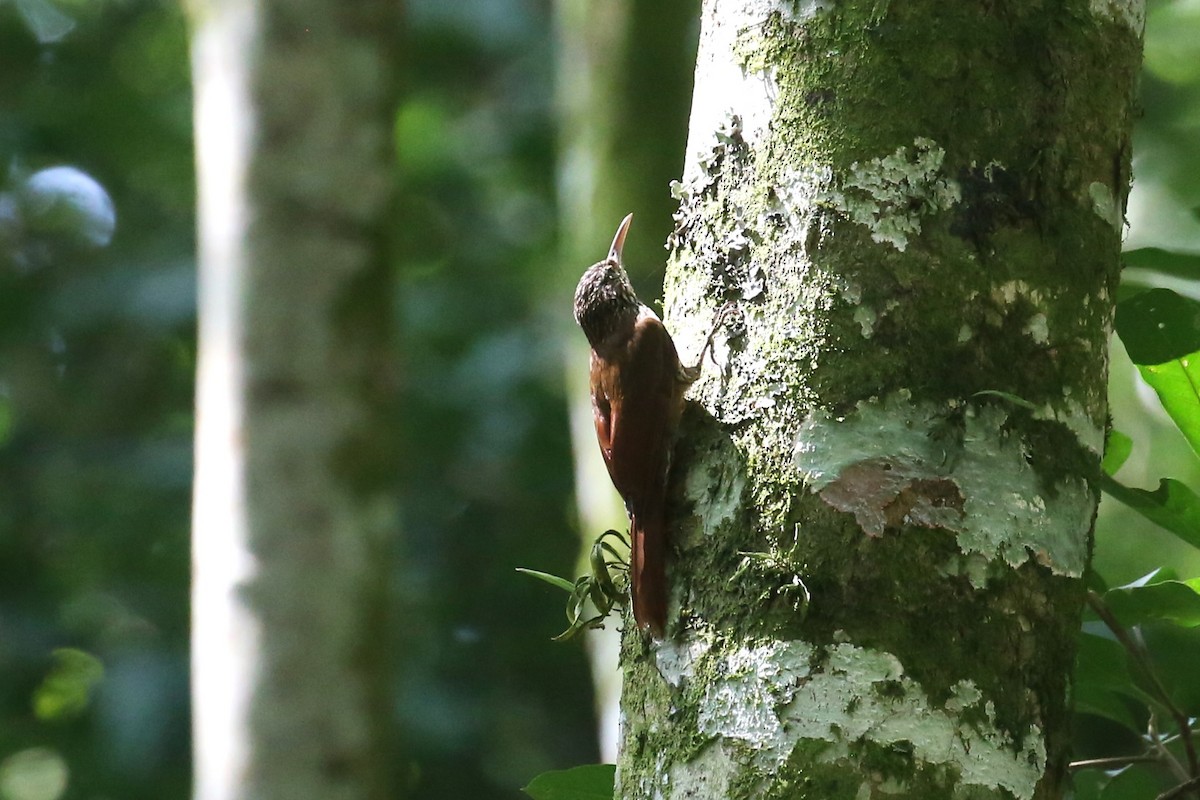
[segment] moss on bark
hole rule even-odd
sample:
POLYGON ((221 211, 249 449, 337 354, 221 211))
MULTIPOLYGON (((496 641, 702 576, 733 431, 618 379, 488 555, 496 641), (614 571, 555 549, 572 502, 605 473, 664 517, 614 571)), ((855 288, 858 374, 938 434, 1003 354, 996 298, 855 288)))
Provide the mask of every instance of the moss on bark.
POLYGON ((706 3, 687 165, 673 192, 680 201, 667 280, 667 320, 687 351, 721 302, 736 301, 740 319, 717 339, 716 362, 696 386, 677 459, 673 622, 666 642, 650 645, 627 631, 621 797, 691 797, 698 769, 720 776, 727 797, 1057 797, 1062 792, 1067 743, 1067 690, 1096 498, 1087 481, 1098 461, 1106 415, 1107 342, 1119 265, 1120 221, 1129 178, 1129 135, 1140 40, 1135 3, 1013 3, 743 2, 706 3))

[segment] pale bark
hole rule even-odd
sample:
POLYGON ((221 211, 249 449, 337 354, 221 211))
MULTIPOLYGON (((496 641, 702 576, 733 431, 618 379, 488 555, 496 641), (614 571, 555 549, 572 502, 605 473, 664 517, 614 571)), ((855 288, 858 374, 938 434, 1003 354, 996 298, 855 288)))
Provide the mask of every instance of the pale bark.
POLYGON ((193 568, 193 700, 196 800, 392 797, 385 787, 388 714, 384 665, 387 551, 395 516, 389 483, 392 456, 386 419, 392 391, 386 334, 388 289, 384 230, 391 186, 389 49, 396 38, 396 3, 323 0, 213 0, 192 5, 200 211, 201 282, 193 568))
MULTIPOLYGON (((562 222, 561 268, 551 300, 560 311, 557 317, 562 331, 582 552, 578 568, 587 571, 586 554, 595 538, 608 528, 627 530, 625 510, 610 482, 597 446, 588 385, 588 345, 570 317, 570 294, 585 268, 605 255, 619 220, 632 211, 637 219, 625 253, 639 286, 652 286, 662 263, 661 243, 668 222, 669 178, 678 168, 677 155, 686 112, 677 98, 686 95, 689 67, 694 59, 693 3, 662 4, 659 0, 558 0, 555 4, 559 138, 558 200, 562 222)), ((586 640, 593 676, 602 760, 612 762, 616 757, 620 676, 617 662, 618 632, 612 624, 589 633, 586 640)), ((657 292, 646 297, 655 302, 657 292)))
POLYGON ((721 301, 737 301, 738 323, 718 337, 716 360, 696 386, 677 455, 675 548, 667 641, 648 644, 632 629, 625 636, 624 724, 618 798, 753 797, 1060 797, 1065 784, 1069 679, 1096 502, 1089 480, 1103 445, 1108 340, 1129 171, 1130 131, 1143 11, 1139 0, 980 4, 707 0, 704 10, 688 150, 667 283, 667 323, 684 351, 695 350, 721 301))
MULTIPOLYGON (((563 306, 557 318, 561 327, 574 466, 575 490, 583 552, 590 548, 593 539, 608 528, 624 530, 624 508, 610 483, 596 443, 588 384, 588 345, 571 320, 569 298, 579 274, 602 253, 606 219, 620 220, 623 197, 613 154, 617 117, 596 111, 618 106, 630 3, 624 0, 596 4, 587 0, 558 0, 555 5, 556 40, 559 48, 556 67, 559 131, 558 203, 562 219, 562 271, 554 297, 563 306)), ((588 634, 586 644, 592 674, 601 760, 615 761, 620 674, 617 663, 618 631, 611 625, 588 634)), ((586 551, 579 560, 579 570, 587 571, 586 551)))

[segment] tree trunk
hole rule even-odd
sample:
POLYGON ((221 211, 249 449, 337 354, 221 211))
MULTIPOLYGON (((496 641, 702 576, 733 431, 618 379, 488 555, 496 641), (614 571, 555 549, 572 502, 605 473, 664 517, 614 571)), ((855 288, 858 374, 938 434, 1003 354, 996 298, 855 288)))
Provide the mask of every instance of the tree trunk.
MULTIPOLYGON (((587 555, 595 538, 607 528, 626 529, 625 509, 610 482, 596 443, 588 381, 589 346, 571 319, 569 297, 585 267, 605 256, 619 220, 632 210, 638 218, 626 250, 628 263, 635 265, 634 280, 647 288, 660 280, 661 244, 670 225, 668 184, 679 168, 678 153, 682 146, 695 45, 694 3, 663 3, 658 0, 557 0, 555 5, 560 133, 558 196, 562 216, 561 281, 555 281, 553 299, 560 309, 575 464, 575 481, 582 545, 581 570, 587 570, 587 555)), ((617 752, 619 676, 617 665, 618 634, 611 628, 590 632, 586 639, 592 669, 603 761, 613 761, 617 752)), ((642 295, 651 300, 658 292, 642 295)))
MULTIPOLYGON (((595 3, 585 0, 558 0, 555 5, 556 39, 559 49, 556 66, 559 130, 558 204, 562 217, 562 243, 559 249, 564 266, 554 296, 556 303, 570 297, 579 273, 602 254, 605 219, 620 219, 622 203, 628 199, 620 190, 614 154, 615 119, 595 110, 618 107, 630 0, 595 3)), ((573 327, 569 302, 564 302, 557 317, 562 333, 567 395, 574 459, 575 495, 580 526, 581 547, 580 570, 586 570, 586 553, 595 537, 605 530, 623 525, 624 509, 611 485, 597 448, 587 376, 588 348, 585 338, 573 327)), ((585 640, 592 676, 601 760, 610 763, 616 758, 620 674, 617 668, 618 637, 612 626, 590 633, 585 640)))
POLYGON ((1069 743, 1067 695, 1097 497, 1089 482, 1104 444, 1107 350, 1129 173, 1130 131, 1144 8, 1139 0, 1070 0, 1064 3, 776 3, 706 0, 690 133, 667 281, 667 323, 684 353, 697 351, 718 304, 731 298, 739 309, 694 391, 676 458, 671 610, 666 642, 648 645, 630 625, 625 634, 624 726, 617 797, 1061 797, 1069 743))
POLYGON ((197 142, 200 177, 201 284, 194 532, 193 656, 196 796, 199 800, 393 797, 385 788, 388 718, 382 618, 386 605, 387 553, 394 523, 390 409, 393 382, 387 345, 389 274, 384 230, 391 186, 391 54, 397 35, 394 0, 345 4, 329 0, 213 0, 193 4, 197 142))

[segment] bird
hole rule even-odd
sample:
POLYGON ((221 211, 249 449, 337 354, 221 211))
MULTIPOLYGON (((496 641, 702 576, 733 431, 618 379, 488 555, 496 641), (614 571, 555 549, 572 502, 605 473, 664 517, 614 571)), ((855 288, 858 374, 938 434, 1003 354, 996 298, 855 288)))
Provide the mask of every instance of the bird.
POLYGON ((590 393, 597 439, 610 479, 624 502, 630 522, 630 589, 634 619, 639 628, 660 639, 664 636, 668 593, 666 574, 667 541, 666 518, 666 492, 672 452, 688 389, 700 375, 701 364, 713 338, 711 332, 695 367, 681 364, 674 341, 656 313, 638 299, 624 265, 622 251, 634 215, 629 214, 619 224, 607 257, 587 268, 574 293, 574 317, 590 344, 590 393))

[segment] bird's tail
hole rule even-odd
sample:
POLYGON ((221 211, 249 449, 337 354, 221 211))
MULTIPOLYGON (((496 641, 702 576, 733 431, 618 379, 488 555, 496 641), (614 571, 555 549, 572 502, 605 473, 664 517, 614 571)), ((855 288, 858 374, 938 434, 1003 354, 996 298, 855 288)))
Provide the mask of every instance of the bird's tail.
POLYGON ((667 611, 666 544, 665 516, 659 508, 648 514, 635 514, 631 516, 631 540, 630 581, 634 618, 640 628, 649 630, 655 638, 663 638, 667 611))

